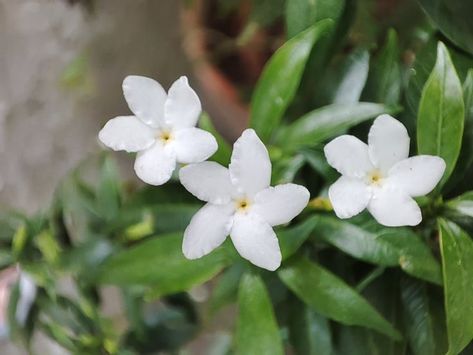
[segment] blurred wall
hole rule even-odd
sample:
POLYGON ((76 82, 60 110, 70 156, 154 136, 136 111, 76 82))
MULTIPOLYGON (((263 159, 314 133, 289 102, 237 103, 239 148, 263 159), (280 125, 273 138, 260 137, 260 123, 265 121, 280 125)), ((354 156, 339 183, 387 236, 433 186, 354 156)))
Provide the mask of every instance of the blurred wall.
POLYGON ((90 153, 98 151, 97 134, 102 125, 111 117, 129 112, 122 96, 121 82, 127 74, 139 74, 153 76, 167 88, 178 75, 190 74, 181 48, 179 14, 179 0, 95 0, 95 7, 91 14, 80 5, 69 6, 65 0, 0 0, 0 205, 22 209, 30 213, 48 205, 55 187, 62 176, 90 153))

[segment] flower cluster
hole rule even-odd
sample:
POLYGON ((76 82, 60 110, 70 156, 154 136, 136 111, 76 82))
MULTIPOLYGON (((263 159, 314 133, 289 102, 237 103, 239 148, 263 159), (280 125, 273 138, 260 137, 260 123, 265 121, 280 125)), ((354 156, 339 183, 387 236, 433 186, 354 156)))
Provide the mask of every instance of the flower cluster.
MULTIPOLYGON (((194 216, 184 233, 183 252, 188 259, 195 259, 204 256, 222 244, 228 235, 241 256, 257 266, 270 270, 276 270, 281 262, 281 253, 276 235, 272 227, 288 223, 304 209, 311 195, 305 187, 294 184, 285 184, 271 187, 271 162, 266 148, 253 129, 246 129, 235 143, 228 169, 215 162, 206 161, 218 148, 215 138, 209 133, 196 127, 201 110, 200 99, 189 85, 186 77, 182 77, 173 83, 167 94, 158 82, 141 76, 128 76, 123 83, 124 96, 134 116, 120 116, 108 121, 99 134, 100 141, 112 149, 138 153, 135 162, 135 171, 139 178, 152 185, 162 185, 170 179, 178 163, 189 164, 180 169, 179 178, 183 186, 191 193, 206 203, 194 216)), ((388 226, 417 225, 422 219, 421 210, 412 197, 428 194, 437 184, 445 171, 445 163, 440 157, 423 155, 409 158, 409 137, 406 129, 400 122, 388 115, 382 115, 375 120, 370 130, 367 145, 352 135, 343 135, 333 140, 325 146, 325 153, 328 163, 343 175, 329 188, 329 197, 336 215, 341 218, 349 218, 367 209, 379 223, 388 226)))

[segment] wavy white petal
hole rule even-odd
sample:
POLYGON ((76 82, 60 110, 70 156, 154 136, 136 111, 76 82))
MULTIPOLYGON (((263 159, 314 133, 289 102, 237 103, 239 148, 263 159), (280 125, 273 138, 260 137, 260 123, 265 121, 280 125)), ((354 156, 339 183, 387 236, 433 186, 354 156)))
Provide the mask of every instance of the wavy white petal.
POLYGON ((267 188, 259 192, 255 196, 255 201, 254 212, 256 213, 272 226, 288 223, 302 211, 306 207, 310 197, 309 191, 304 186, 289 183, 267 188))
POLYGON ((100 131, 98 136, 101 142, 110 148, 116 151, 120 150, 124 150, 128 152, 137 152, 149 148, 155 141, 153 130, 134 116, 119 116, 108 121, 100 131))
POLYGON ((236 213, 234 217, 232 229, 230 233, 233 244, 241 256, 257 266, 272 271, 276 270, 280 266, 282 258, 277 237, 271 226, 260 218, 258 215, 250 213, 246 214, 236 213))
POLYGON ((213 135, 206 131, 201 129, 193 127, 179 130, 175 133, 175 143, 174 147, 176 154, 177 161, 185 164, 202 162, 207 159, 217 151, 218 145, 216 140, 213 135))
POLYGON ((180 169, 179 174, 180 180, 183 186, 191 193, 202 201, 210 202, 216 204, 225 204, 231 201, 234 189, 231 183, 228 169, 215 162, 206 161, 206 162, 188 165, 180 169))
POLYGON ((368 205, 368 210, 380 224, 391 227, 406 226, 414 226, 419 224, 422 220, 421 210, 415 201, 405 192, 386 183, 384 186, 373 189, 373 195, 368 205))
POLYGON ((435 156, 423 155, 419 155, 400 161, 391 168, 389 172, 389 178, 390 182, 400 188, 412 197, 421 196, 425 195, 432 191, 441 179, 444 173, 446 166, 445 162, 442 158, 435 156))
POLYGON ((324 152, 328 163, 340 173, 349 177, 358 178, 362 178, 369 172, 374 169, 369 157, 367 145, 356 137, 349 135, 343 135, 334 139, 324 147, 324 152))
POLYGON ((154 128, 160 127, 163 123, 164 115, 164 106, 167 96, 165 91, 159 83, 153 79, 142 76, 131 75, 125 78, 122 85, 124 96, 131 111, 141 120, 146 124, 154 128))
POLYGON ((153 146, 148 149, 138 153, 135 161, 134 168, 137 175, 141 180, 148 184, 157 186, 166 183, 171 177, 176 165, 176 159, 173 149, 168 149, 160 142, 156 142, 153 146))
POLYGON ((352 217, 363 211, 367 206, 371 197, 371 191, 365 183, 365 182, 359 179, 342 176, 334 183, 330 186, 328 194, 333 208, 338 217, 343 219, 352 217))
POLYGON ((396 163, 408 157, 410 140, 407 130, 402 123, 389 115, 385 114, 377 117, 370 129, 368 137, 368 142, 370 158, 374 165, 384 172, 386 172, 396 163))
POLYGON ((164 110, 165 120, 167 124, 174 128, 188 128, 196 126, 201 110, 201 103, 196 93, 189 85, 187 77, 182 76, 173 83, 168 92, 168 96, 164 106, 164 110))
POLYGON ((233 184, 238 188, 239 192, 252 196, 256 193, 268 187, 271 179, 271 164, 268 152, 266 148, 253 129, 246 129, 234 144, 231 162, 229 166, 230 176, 233 184))
POLYGON ((223 243, 228 235, 232 226, 232 222, 234 209, 232 204, 222 205, 214 205, 207 202, 193 217, 190 223, 184 232, 184 236, 182 250, 186 258, 191 259, 197 259, 209 253, 223 243))

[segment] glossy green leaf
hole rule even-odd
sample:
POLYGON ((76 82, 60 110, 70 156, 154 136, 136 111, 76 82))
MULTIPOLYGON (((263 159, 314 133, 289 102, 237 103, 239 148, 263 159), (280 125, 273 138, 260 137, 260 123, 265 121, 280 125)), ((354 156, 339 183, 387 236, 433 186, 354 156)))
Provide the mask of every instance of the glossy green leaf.
POLYGON ((297 225, 289 228, 284 228, 276 231, 278 238, 283 260, 293 255, 307 239, 310 235, 314 229, 317 223, 317 218, 311 217, 297 225))
POLYGON ((377 331, 395 339, 400 339, 401 337, 398 331, 388 322, 361 296, 352 288, 339 278, 327 270, 316 264, 304 258, 294 259, 278 272, 281 279, 286 285, 290 289, 302 300, 316 311, 325 316, 347 325, 360 325, 377 331))
POLYGON ((463 84, 463 93, 465 108, 465 117, 464 130, 461 151, 454 171, 448 185, 452 190, 459 191, 464 191, 464 189, 473 189, 473 179, 468 178, 473 175, 473 69, 470 69, 463 84))
POLYGON ((116 217, 119 211, 120 205, 120 192, 119 177, 116 165, 110 157, 106 156, 102 166, 100 180, 97 190, 97 199, 98 209, 105 220, 109 221, 116 217))
POLYGON ((273 131, 278 125, 286 109, 289 105, 296 92, 309 55, 315 42, 326 33, 332 26, 331 20, 323 20, 288 41, 280 48, 279 48, 266 65, 254 91, 251 104, 251 111, 250 126, 254 128, 262 140, 266 143, 270 138, 273 131))
POLYGON ((338 84, 333 94, 332 103, 337 104, 352 104, 358 102, 366 82, 368 75, 370 58, 367 50, 362 49, 354 52, 346 59, 346 61, 338 73, 341 79, 338 84))
POLYGON ((244 274, 240 282, 238 297, 238 314, 236 336, 237 353, 244 355, 273 355, 284 354, 281 338, 268 292, 261 278, 257 275, 249 274, 244 274))
POLYGON ((286 2, 286 18, 287 38, 291 38, 320 20, 327 18, 338 19, 343 11, 344 5, 344 0, 291 0, 286 2))
POLYGON ((424 10, 446 37, 458 46, 472 54, 473 54, 473 23, 471 20, 471 15, 473 12, 473 4, 471 1, 457 0, 418 0, 424 10))
POLYGON ((458 197, 454 199, 447 202, 447 207, 452 211, 460 214, 465 216, 473 218, 473 191, 469 191, 458 197))
POLYGON ((464 121, 464 111, 463 94, 461 84, 447 50, 443 43, 439 42, 437 52, 437 60, 433 70, 423 89, 417 120, 417 142, 419 154, 428 154, 442 157, 445 161, 447 166, 443 177, 437 189, 447 181, 454 168, 460 152, 462 140, 464 121))
POLYGON ((212 312, 219 310, 223 306, 229 303, 236 301, 239 282, 241 277, 245 270, 244 264, 240 263, 236 263, 230 267, 222 273, 213 289, 212 294, 210 300, 210 308, 212 312))
POLYGON ((289 333, 289 339, 295 354, 298 355, 332 355, 332 339, 330 325, 328 319, 315 312, 310 308, 306 306, 303 302, 297 300, 290 305, 289 321, 288 319, 289 333))
POLYGON ((147 285, 154 286, 153 294, 157 296, 187 290, 193 286, 200 284, 208 280, 221 271, 228 261, 222 248, 216 250, 201 259, 189 260, 184 257, 181 249, 182 233, 154 237, 144 241, 133 247, 111 256, 99 269, 98 276, 99 282, 107 284, 114 284, 123 286, 140 285, 147 285))
POLYGON ((389 105, 398 105, 401 93, 401 87, 402 81, 400 63, 400 53, 397 36, 395 30, 390 29, 388 33, 385 45, 381 49, 379 55, 372 62, 364 95, 367 99, 376 102, 383 103, 389 105))
POLYGON ((360 123, 366 121, 384 113, 392 113, 393 110, 381 104, 367 103, 356 103, 354 104, 336 104, 323 107, 310 112, 300 118, 293 123, 279 131, 277 137, 277 143, 286 150, 293 150, 305 146, 315 146, 330 138, 340 134, 347 129, 360 123))
POLYGON ((446 350, 446 339, 445 334, 436 330, 440 329, 444 332, 434 315, 435 309, 433 309, 434 305, 430 299, 426 285, 424 283, 411 279, 402 279, 401 288, 401 295, 404 312, 406 331, 410 346, 414 355, 438 355, 445 354, 446 350))
POLYGON ((444 220, 439 220, 440 239, 444 284, 445 306, 446 310, 447 328, 449 347, 448 354, 452 355, 457 354, 473 339, 473 304, 472 300, 473 290, 473 243, 472 238, 468 235, 455 224, 444 220))
POLYGON ((404 228, 390 228, 378 227, 370 229, 364 228, 348 222, 339 220, 333 217, 325 216, 316 216, 317 222, 315 228, 318 237, 354 257, 361 260, 383 266, 399 266, 407 273, 419 278, 438 284, 442 283, 440 266, 432 254, 428 246, 414 233, 410 229, 404 228))
POLYGON ((204 112, 201 116, 199 122, 199 127, 209 132, 214 136, 217 141, 218 145, 218 151, 209 159, 215 161, 225 166, 229 165, 232 149, 228 143, 220 134, 216 129, 213 124, 208 114, 204 112))

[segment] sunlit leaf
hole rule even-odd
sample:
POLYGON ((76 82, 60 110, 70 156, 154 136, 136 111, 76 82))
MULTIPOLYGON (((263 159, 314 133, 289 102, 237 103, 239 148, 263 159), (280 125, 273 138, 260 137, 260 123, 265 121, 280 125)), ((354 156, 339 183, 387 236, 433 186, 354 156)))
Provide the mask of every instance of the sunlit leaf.
POLYGON ((261 278, 257 275, 249 274, 244 274, 240 282, 238 297, 238 303, 239 309, 237 323, 236 337, 237 353, 244 355, 273 355, 284 354, 282 343, 271 302, 267 290, 261 278))
POLYGON ((473 239, 468 235, 455 224, 444 220, 439 220, 440 238, 444 284, 445 303, 447 324, 447 330, 449 346, 448 354, 452 355, 457 354, 473 339, 473 302, 471 302, 471 296, 473 293, 473 239))
POLYGON ((251 104, 251 113, 250 126, 254 128, 262 140, 266 142, 270 139, 273 131, 279 123, 285 111, 295 94, 305 67, 306 62, 313 46, 316 41, 326 33, 331 27, 332 22, 329 20, 323 20, 298 35, 287 42, 280 48, 275 53, 266 65, 254 91, 251 104))
POLYGON ((278 272, 281 279, 286 285, 290 289, 309 306, 319 313, 344 324, 351 325, 360 325, 377 331, 395 339, 400 339, 401 337, 398 331, 388 322, 361 296, 352 288, 339 278, 327 270, 316 264, 304 258, 298 258, 293 260, 278 272))
POLYGON ((439 156, 445 160, 447 167, 444 175, 437 189, 447 181, 454 168, 460 152, 462 140, 464 121, 464 108, 462 87, 445 45, 439 42, 437 52, 437 60, 434 68, 424 87, 421 98, 417 120, 417 144, 419 154, 427 154, 439 156))

